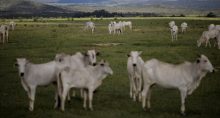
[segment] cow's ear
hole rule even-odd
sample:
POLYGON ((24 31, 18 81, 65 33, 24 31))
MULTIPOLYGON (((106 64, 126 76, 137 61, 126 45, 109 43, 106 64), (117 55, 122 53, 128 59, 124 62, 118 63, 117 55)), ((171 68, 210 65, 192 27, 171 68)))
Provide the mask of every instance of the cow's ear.
POLYGON ((96 56, 99 56, 100 54, 100 52, 98 50, 96 53, 96 56))
POLYGON ((58 61, 61 62, 63 61, 63 58, 59 58, 58 61))
POLYGON ((200 59, 197 59, 196 62, 197 64, 200 63, 200 59))
POLYGON ((88 53, 86 52, 83 53, 84 56, 88 56, 88 53))
POLYGON ((130 57, 130 54, 127 54, 128 57, 130 57))
POLYGON ((17 62, 13 65, 16 67, 18 67, 18 63, 17 62))
POLYGON ((200 58, 203 56, 201 54, 197 54, 197 57, 200 58))
POLYGON ((139 53, 140 56, 142 53, 142 51, 137 52, 139 53))

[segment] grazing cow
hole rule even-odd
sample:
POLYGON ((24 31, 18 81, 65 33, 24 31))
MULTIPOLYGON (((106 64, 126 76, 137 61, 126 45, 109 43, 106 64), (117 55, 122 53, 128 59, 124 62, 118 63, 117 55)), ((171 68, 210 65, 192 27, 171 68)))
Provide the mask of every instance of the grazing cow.
POLYGON ((122 22, 125 29, 126 26, 129 27, 130 30, 132 30, 132 22, 130 21, 124 21, 122 22))
POLYGON ((214 30, 204 31, 202 34, 202 35, 198 41, 197 39, 197 46, 200 47, 202 43, 206 43, 206 47, 207 47, 208 43, 211 48, 210 39, 218 38, 217 37, 219 33, 219 31, 215 29, 214 30))
POLYGON ((175 25, 175 21, 170 21, 169 23, 169 27, 170 29, 175 25))
POLYGON ((16 23, 14 21, 10 21, 12 22, 9 22, 9 26, 10 30, 15 30, 16 23))
POLYGON ((142 71, 142 67, 144 63, 143 59, 140 56, 142 52, 136 51, 131 51, 128 55, 127 67, 128 75, 130 83, 130 97, 133 98, 134 101, 136 101, 136 97, 138 96, 139 97, 139 101, 141 101, 141 92, 140 94, 142 87, 142 77, 141 75, 142 71))
POLYGON ((215 29, 215 25, 214 24, 210 24, 208 27, 208 29, 209 31, 215 29))
POLYGON ((187 96, 187 95, 191 95, 194 90, 198 87, 202 79, 207 73, 208 72, 213 72, 214 70, 213 66, 209 60, 205 55, 201 55, 196 61, 192 63, 190 62, 185 62, 181 64, 176 65, 160 61, 156 59, 152 59, 148 61, 145 62, 143 70, 143 75, 144 85, 142 93, 142 107, 145 108, 146 97, 148 99, 147 104, 148 109, 150 109, 150 105, 151 87, 155 84, 161 86, 165 88, 175 88, 179 90, 181 95, 181 112, 184 116, 185 112, 185 100, 187 96))
POLYGON ((182 33, 186 32, 187 27, 188 27, 186 22, 183 22, 181 25, 181 29, 182 33))
POLYGON ((61 110, 64 111, 65 109, 65 101, 67 94, 71 87, 72 88, 82 88, 87 90, 88 91, 84 91, 84 102, 83 106, 86 110, 86 105, 87 97, 89 100, 89 109, 92 110, 93 110, 92 102, 93 98, 93 93, 96 89, 98 87, 102 84, 103 79, 107 77, 108 74, 112 75, 113 73, 112 69, 109 66, 109 64, 103 61, 102 61, 96 66, 88 66, 84 68, 79 68, 74 70, 70 68, 67 68, 60 72, 59 77, 57 81, 58 83, 58 87, 59 93, 61 100, 61 110))
POLYGON ((179 39, 177 38, 178 32, 178 28, 175 24, 170 30, 171 32, 172 43, 173 41, 179 39))
POLYGON ((92 35, 95 29, 95 24, 92 22, 90 21, 85 23, 85 27, 84 30, 86 30, 91 29, 92 33, 92 35))
POLYGON ((108 26, 109 34, 112 34, 113 31, 115 35, 115 33, 119 34, 123 33, 123 30, 124 26, 123 22, 119 21, 117 24, 114 20, 114 22, 110 22, 110 24, 108 26))

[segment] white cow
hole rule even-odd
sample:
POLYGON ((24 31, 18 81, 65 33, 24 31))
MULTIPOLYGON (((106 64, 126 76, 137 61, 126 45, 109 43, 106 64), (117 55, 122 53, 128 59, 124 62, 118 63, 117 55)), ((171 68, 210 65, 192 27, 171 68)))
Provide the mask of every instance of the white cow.
POLYGON ((109 34, 113 34, 112 33, 114 30, 113 25, 114 27, 114 23, 111 22, 108 26, 109 34))
MULTIPOLYGON (((88 50, 85 54, 83 54, 79 52, 72 56, 71 57, 71 65, 69 67, 72 69, 83 68, 89 65, 95 66, 97 61, 96 59, 96 55, 97 57, 100 53, 93 49, 92 50, 88 50)), ((76 95, 75 91, 74 90, 72 96, 75 96, 76 95)), ((83 92, 81 89, 81 97, 83 97, 83 92)), ((59 58, 64 58, 62 57, 61 57, 59 58)), ((70 100, 70 98, 67 99, 70 100)))
POLYGON ((0 28, 0 40, 1 38, 3 45, 6 41, 7 43, 9 39, 9 25, 1 25, 0 28))
POLYGON ((144 67, 143 73, 144 85, 142 93, 142 107, 145 108, 146 98, 148 99, 147 104, 148 102, 147 106, 150 110, 150 105, 151 87, 155 84, 161 86, 165 88, 175 88, 179 90, 181 95, 181 112, 184 116, 185 112, 185 100, 187 96, 188 95, 192 94, 192 93, 199 85, 202 79, 207 73, 208 72, 213 72, 214 70, 213 66, 209 60, 205 55, 201 55, 197 60, 197 61, 192 63, 190 62, 185 62, 181 64, 176 65, 164 62, 162 62, 156 59, 152 59, 148 61, 145 62, 144 67))
POLYGON ((210 24, 208 27, 208 29, 209 31, 215 29, 215 25, 214 24, 210 24))
POLYGON ((12 22, 9 22, 10 29, 13 30, 15 29, 16 23, 14 21, 10 21, 12 22))
POLYGON ((0 39, 3 44, 5 43, 5 39, 6 35, 5 37, 6 31, 6 30, 4 26, 2 24, 0 27, 0 39))
MULTIPOLYGON (((67 67, 70 67, 74 69, 77 68, 83 67, 90 64, 95 66, 96 64, 96 54, 95 50, 88 50, 86 54, 84 56, 82 53, 78 52, 74 55, 68 55, 63 53, 57 54, 54 61, 51 61, 47 63, 41 64, 36 64, 30 63, 27 59, 23 58, 18 58, 17 61, 16 65, 17 65, 19 73, 19 75, 21 78, 21 82, 23 87, 28 94, 29 100, 30 98, 29 110, 32 111, 34 110, 34 104, 36 87, 39 86, 44 86, 55 82, 56 84, 58 74, 61 70, 67 67)), ((59 103, 57 94, 56 92, 55 97, 56 102, 54 106, 56 108, 57 108, 59 103)))
POLYGON ((169 25, 169 28, 171 28, 175 25, 175 21, 170 21, 168 25, 169 25))
POLYGON ((215 29, 214 30, 204 31, 202 34, 202 35, 198 41, 197 39, 197 46, 200 47, 202 43, 206 43, 206 47, 207 47, 208 43, 211 48, 210 39, 218 38, 217 37, 219 33, 219 31, 215 29))
POLYGON ((220 32, 217 37, 217 41, 218 49, 220 49, 220 32))
POLYGON ((216 30, 220 31, 220 25, 216 25, 215 28, 216 30))
POLYGON ((92 29, 91 30, 93 35, 94 29, 95 31, 95 26, 94 22, 88 21, 90 22, 86 22, 85 25, 84 30, 92 29))
POLYGON ((186 22, 183 22, 181 25, 181 29, 182 33, 186 32, 186 30, 188 26, 186 22))
POLYGON ((123 23, 122 22, 118 22, 118 23, 113 24, 113 29, 115 35, 115 33, 119 34, 123 33, 123 23))
POLYGON ((129 27, 130 30, 132 30, 132 22, 130 21, 124 21, 122 22, 125 29, 126 26, 129 27))
POLYGON ((178 36, 178 27, 175 25, 170 29, 171 33, 172 43, 173 41, 179 39, 177 38, 178 36))
POLYGON ((136 97, 138 96, 139 97, 139 101, 141 101, 141 92, 140 94, 142 87, 142 75, 141 77, 142 71, 142 67, 144 63, 143 59, 140 56, 142 52, 140 51, 131 51, 128 55, 127 67, 128 75, 130 83, 130 97, 133 98, 134 101, 136 101, 136 97))
POLYGON ((123 30, 124 26, 123 22, 119 21, 117 24, 114 20, 114 22, 110 22, 110 24, 108 26, 109 34, 112 34, 113 31, 115 35, 116 33, 119 34, 123 33, 123 30))
MULTIPOLYGON (((21 83, 24 89, 27 93, 29 100, 29 110, 32 111, 34 110, 34 108, 35 94, 37 86, 45 86, 50 84, 54 82, 56 82, 57 73, 65 67, 69 65, 66 65, 58 66, 55 61, 51 61, 47 63, 41 64, 34 64, 30 62, 25 58, 17 58, 16 66, 18 67, 19 75, 21 79, 21 83)), ((56 101, 55 106, 57 106, 58 102, 57 94, 56 92, 55 97, 56 101)))
MULTIPOLYGON (((60 60, 62 61, 57 63, 66 63, 68 64, 68 68, 69 67, 74 70, 74 69, 83 68, 89 65, 95 66, 96 64, 96 55, 97 57, 100 53, 93 49, 91 50, 89 50, 85 53, 84 54, 80 52, 75 53, 75 54, 70 56, 70 55, 63 54, 59 54, 59 56, 56 56, 57 61, 58 60, 60 60), (66 58, 69 58, 70 61, 68 62, 69 61, 65 61, 66 58), (62 62, 63 59, 65 62, 62 62)), ((76 95, 75 91, 73 91, 72 96, 75 96, 76 95)), ((83 93, 81 89, 81 97, 83 97, 83 93)), ((68 94, 68 100, 70 100, 70 96, 68 94)))
POLYGON ((58 83, 59 94, 61 99, 61 110, 64 111, 65 109, 65 101, 67 94, 71 87, 72 88, 82 88, 87 90, 88 91, 84 91, 84 102, 83 107, 86 108, 86 102, 88 97, 89 101, 89 109, 92 110, 93 110, 92 101, 93 97, 93 93, 96 89, 98 87, 102 84, 103 79, 107 77, 108 74, 112 75, 113 73, 112 69, 109 66, 109 64, 103 61, 97 64, 99 65, 96 66, 88 66, 84 68, 79 68, 74 70, 70 68, 67 68, 62 71, 59 75, 59 77, 57 81, 58 83))

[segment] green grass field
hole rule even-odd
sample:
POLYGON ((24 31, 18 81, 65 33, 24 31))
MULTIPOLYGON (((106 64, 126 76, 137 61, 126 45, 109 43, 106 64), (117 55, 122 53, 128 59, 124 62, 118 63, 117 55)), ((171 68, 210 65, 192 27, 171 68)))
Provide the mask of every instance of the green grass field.
MULTIPOLYGON (((186 60, 191 61, 195 61, 197 54, 203 54, 207 55, 212 63, 216 67, 220 67, 220 51, 216 48, 205 48, 203 45, 200 49, 196 47, 196 41, 200 36, 203 30, 207 30, 208 25, 212 23, 216 24, 220 24, 220 19, 192 18, 180 18, 176 19, 170 18, 149 18, 144 19, 135 18, 130 20, 133 22, 133 31, 126 30, 123 35, 109 35, 107 28, 110 19, 94 20, 97 29, 93 35, 88 31, 82 31, 84 22, 89 21, 86 19, 76 19, 73 21, 59 20, 53 19, 46 22, 35 22, 29 21, 17 22, 18 24, 15 31, 10 31, 10 42, 4 45, 0 44, 0 116, 3 118, 78 118, 164 118, 176 118, 183 117, 179 114, 180 104, 180 96, 178 90, 173 90, 165 89, 155 86, 152 93, 152 112, 145 112, 142 108, 140 103, 132 101, 129 97, 129 84, 126 67, 127 59, 127 54, 132 50, 138 50, 143 51, 142 56, 144 60, 155 58, 172 63, 180 63, 186 60), (101 86, 95 94, 93 103, 94 107, 94 111, 87 111, 82 108, 83 102, 79 97, 72 98, 71 102, 66 104, 66 111, 62 112, 58 110, 53 109, 55 88, 51 85, 46 87, 39 87, 36 94, 35 109, 33 112, 28 111, 28 99, 26 94, 21 85, 16 68, 14 67, 15 59, 19 57, 25 57, 35 63, 43 63, 54 59, 55 54, 62 52, 72 54, 78 51, 85 51, 94 48, 101 52, 101 56, 98 57, 98 60, 105 59, 109 61, 115 75, 107 77, 101 86), (186 34, 179 34, 178 37, 179 40, 172 43, 168 26, 169 20, 175 20, 179 27, 182 21, 188 22, 189 28, 186 34), (94 43, 122 43, 122 45, 109 47, 103 47, 95 46, 94 43)), ((216 118, 220 116, 220 72, 212 74, 207 74, 196 91, 186 99, 186 118, 216 118)))

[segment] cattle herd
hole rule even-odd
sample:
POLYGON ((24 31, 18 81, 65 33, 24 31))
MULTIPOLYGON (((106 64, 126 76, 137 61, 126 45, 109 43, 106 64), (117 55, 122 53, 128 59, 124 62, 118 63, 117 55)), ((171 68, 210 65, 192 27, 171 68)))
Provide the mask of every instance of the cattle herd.
MULTIPOLYGON (((102 83, 106 77, 113 74, 113 71, 107 61, 102 59, 99 63, 96 60, 96 56, 100 55, 96 50, 92 49, 82 53, 83 52, 78 52, 72 55, 63 53, 56 54, 54 59, 49 62, 41 64, 35 64, 24 58, 17 58, 15 64, 17 67, 22 86, 27 93, 29 100, 29 110, 33 112, 34 108, 36 88, 39 86, 44 86, 52 84, 56 87, 54 108, 60 108, 63 112, 65 109, 65 103, 66 99, 70 100, 71 91, 73 96, 75 96, 75 91, 80 89, 81 96, 83 99, 83 108, 87 109, 87 100, 88 102, 88 109, 93 110, 92 103, 94 92, 102 83)), ((186 61, 180 64, 172 64, 155 59, 152 59, 145 61, 141 58, 141 51, 131 51, 128 55, 127 66, 128 76, 130 84, 130 89, 129 94, 133 101, 140 101, 144 110, 145 108, 147 99, 147 109, 150 109, 151 105, 150 106, 151 90, 152 86, 156 84, 165 88, 175 88, 180 91, 181 105, 180 111, 184 116, 185 112, 185 100, 188 94, 189 96, 198 87, 203 77, 205 77, 208 72, 214 72, 215 70, 208 58, 204 55, 199 55, 194 62, 190 62, 186 61)), ((210 24, 207 31, 203 31, 201 38, 197 41, 198 47, 203 43, 209 44, 211 47, 210 39, 215 40, 215 44, 217 44, 220 50, 220 25, 210 24)), ((109 34, 122 34, 126 27, 132 30, 132 21, 121 21, 117 22, 113 21, 108 26, 109 34)), ((14 30, 16 25, 13 21, 6 25, 1 25, 0 30, 0 36, 2 43, 8 42, 9 30, 14 30)), ((174 20, 168 23, 171 33, 171 37, 172 41, 177 40, 178 28, 174 20)), ((90 21, 85 23, 85 30, 91 29, 92 33, 94 33, 95 27, 95 23, 90 21)), ((188 26, 186 22, 182 22, 181 27, 181 33, 185 33, 188 26)))

